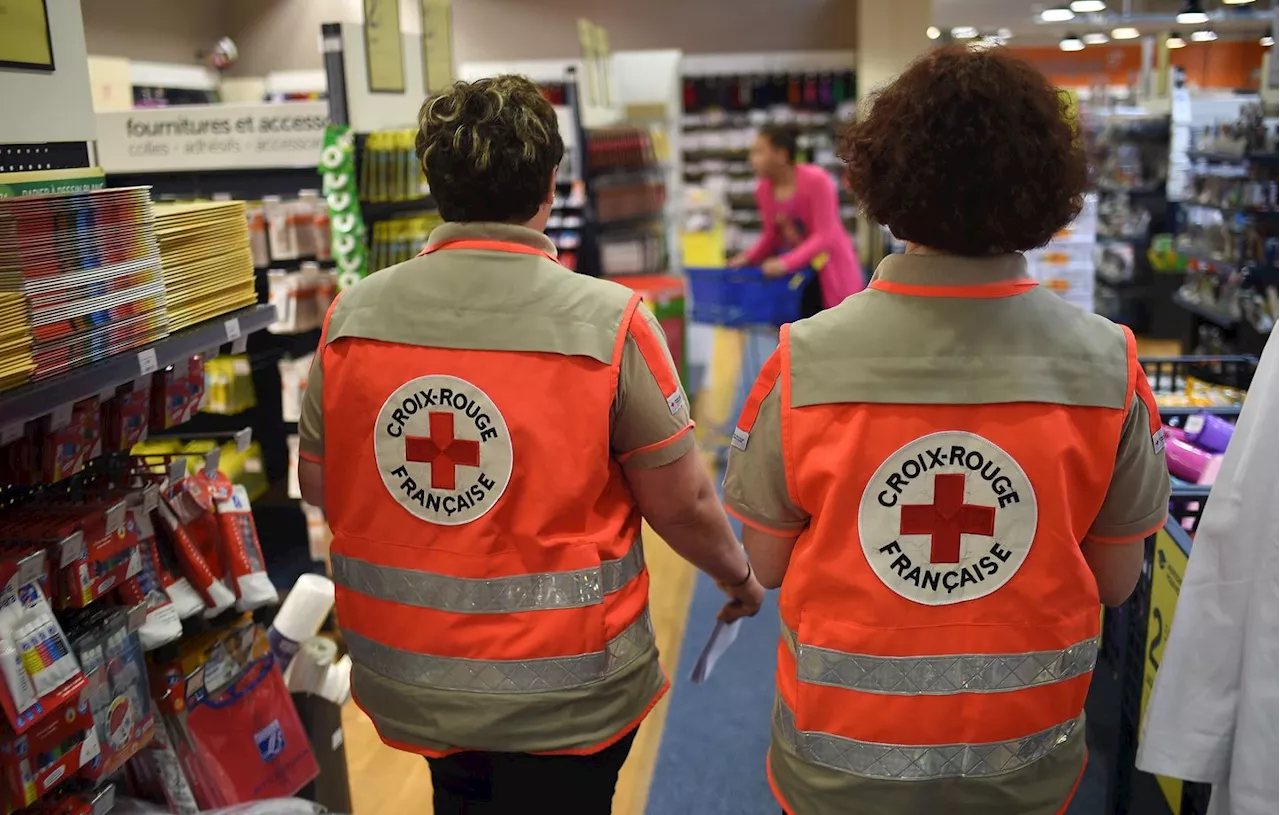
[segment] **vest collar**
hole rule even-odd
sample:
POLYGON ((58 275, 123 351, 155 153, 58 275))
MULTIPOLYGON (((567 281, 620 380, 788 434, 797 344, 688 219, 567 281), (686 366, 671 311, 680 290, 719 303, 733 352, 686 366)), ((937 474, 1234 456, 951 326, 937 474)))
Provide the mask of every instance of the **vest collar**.
POLYGON ((447 222, 433 229, 426 245, 431 246, 462 241, 483 241, 515 244, 535 249, 550 256, 554 259, 557 255, 556 247, 546 235, 524 226, 492 222, 447 222))
POLYGON ((871 288, 898 294, 939 297, 982 298, 1006 297, 1022 293, 1036 286, 1036 282, 1028 277, 1025 258, 1019 252, 978 258, 949 255, 895 254, 887 256, 878 266, 870 284, 871 288))

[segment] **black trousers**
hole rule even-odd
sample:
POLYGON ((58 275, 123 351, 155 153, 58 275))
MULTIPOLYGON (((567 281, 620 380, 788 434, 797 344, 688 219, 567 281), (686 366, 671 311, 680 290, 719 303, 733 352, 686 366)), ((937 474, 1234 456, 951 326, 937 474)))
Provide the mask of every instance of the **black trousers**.
POLYGON ((821 284, 816 274, 806 284, 801 294, 801 319, 811 317, 823 310, 822 291, 821 284))
POLYGON ((615 744, 598 753, 584 756, 549 756, 517 753, 465 752, 428 760, 432 778, 435 815, 524 815, 541 812, 569 815, 610 815, 618 774, 629 753, 636 734, 634 730, 615 744))

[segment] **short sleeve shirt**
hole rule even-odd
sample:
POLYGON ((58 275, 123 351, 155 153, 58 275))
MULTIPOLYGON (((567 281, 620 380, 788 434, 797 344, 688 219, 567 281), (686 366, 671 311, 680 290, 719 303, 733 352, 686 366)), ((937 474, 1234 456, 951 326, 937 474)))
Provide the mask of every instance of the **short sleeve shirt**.
POLYGON ((1087 536, 1089 540, 1104 543, 1126 543, 1145 538, 1163 524, 1167 514, 1171 488, 1165 453, 1164 433, 1151 389, 1144 375, 1139 370, 1136 384, 1126 417, 1110 485, 1102 506, 1087 536))
MULTIPOLYGON (((631 315, 622 351, 617 388, 611 411, 611 450, 615 459, 629 468, 644 469, 660 467, 677 460, 694 448, 689 407, 662 329, 650 310, 641 302, 631 315)), ((320 463, 324 458, 323 367, 322 362, 325 339, 323 334, 320 349, 315 355, 303 400, 299 424, 299 456, 320 463)), ((432 242, 467 239, 500 240, 525 244, 554 254, 554 248, 543 234, 520 227, 491 224, 447 224, 432 234, 432 242)))

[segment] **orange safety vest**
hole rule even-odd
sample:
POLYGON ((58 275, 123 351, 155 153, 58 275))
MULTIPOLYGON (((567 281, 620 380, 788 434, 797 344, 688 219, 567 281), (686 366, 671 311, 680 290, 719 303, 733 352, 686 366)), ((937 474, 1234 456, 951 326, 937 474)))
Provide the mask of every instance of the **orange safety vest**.
MULTIPOLYGON (((779 348, 765 365, 738 423, 736 443, 745 445, 766 394, 780 386, 783 445, 791 500, 813 517, 797 540, 780 593, 781 635, 769 780, 780 803, 793 815, 850 811, 909 792, 907 782, 948 782, 957 811, 991 813, 1046 811, 1018 808, 990 786, 966 793, 963 786, 1028 768, 1072 739, 1081 753, 1048 796, 1063 811, 1083 768, 1083 709, 1099 645, 1099 596, 1080 546, 1108 490, 1126 410, 1024 402, 971 405, 832 402, 793 406, 793 389, 809 375, 808 360, 793 353, 792 337, 809 329, 804 323, 782 328, 779 348)), ((897 295, 972 298, 1018 296, 1037 284, 1024 280, 973 286, 916 286, 877 280, 870 288, 897 295)), ((1128 329, 1128 392, 1147 387, 1128 329)))
MULTIPOLYGON (((611 362, 547 352, 477 350, 389 343, 356 336, 327 337, 334 311, 325 320, 323 347, 326 492, 337 617, 355 666, 354 699, 370 715, 386 743, 433 757, 464 749, 587 754, 603 749, 635 728, 668 687, 658 666, 648 610, 648 579, 640 537, 641 518, 621 469, 610 455, 610 419, 626 332, 630 332, 668 393, 680 389, 645 321, 630 319, 639 299, 634 295, 624 308, 611 362), (374 705, 359 677, 368 675, 401 690, 374 705), (591 737, 565 718, 570 702, 595 717, 591 737), (439 712, 443 707, 460 711, 450 719, 439 712)), ((532 247, 501 242, 466 240, 430 246, 422 254, 459 249, 544 255, 532 247)))

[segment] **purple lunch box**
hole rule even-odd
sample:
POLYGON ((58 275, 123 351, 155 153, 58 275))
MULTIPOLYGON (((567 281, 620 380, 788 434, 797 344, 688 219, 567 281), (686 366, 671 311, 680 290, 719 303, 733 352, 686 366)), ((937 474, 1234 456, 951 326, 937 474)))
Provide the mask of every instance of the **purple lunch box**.
POLYGON ((1230 441, 1234 430, 1234 424, 1219 416, 1206 413, 1199 413, 1188 418, 1183 426, 1185 440, 1206 451, 1220 453, 1225 452, 1230 441))

